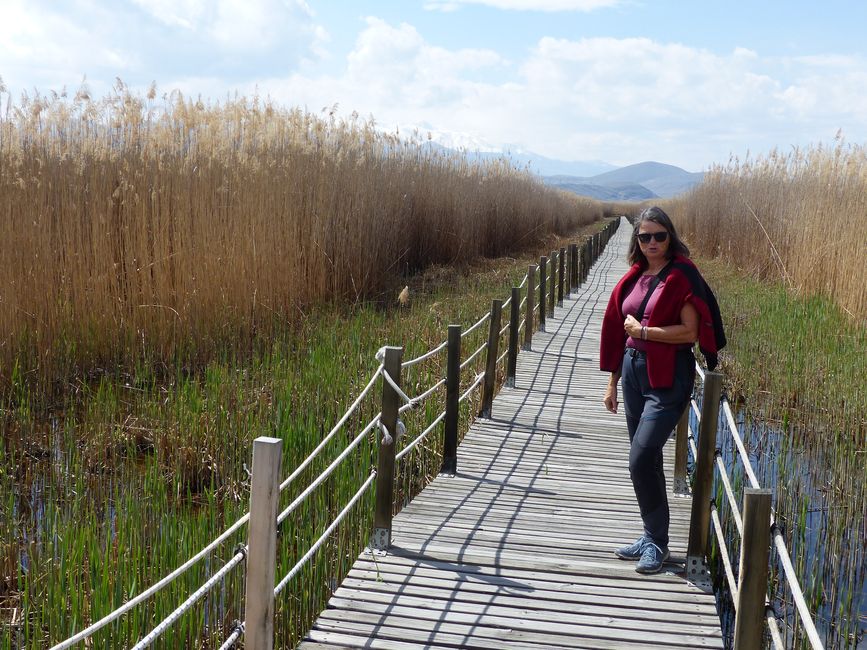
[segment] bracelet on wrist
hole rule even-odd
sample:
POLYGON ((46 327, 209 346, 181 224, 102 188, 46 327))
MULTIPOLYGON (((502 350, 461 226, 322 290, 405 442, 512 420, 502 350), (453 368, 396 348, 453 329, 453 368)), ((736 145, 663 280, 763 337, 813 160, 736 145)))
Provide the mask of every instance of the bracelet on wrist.
POLYGON ((642 326, 641 331, 641 339, 646 341, 647 339, 647 326, 642 326))

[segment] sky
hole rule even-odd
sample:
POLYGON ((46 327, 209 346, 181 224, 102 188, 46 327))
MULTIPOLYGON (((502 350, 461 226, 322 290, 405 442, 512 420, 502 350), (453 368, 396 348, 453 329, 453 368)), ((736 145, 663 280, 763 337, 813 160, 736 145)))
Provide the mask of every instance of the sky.
POLYGON ((154 81, 159 95, 175 90, 215 103, 235 95, 268 97, 277 104, 372 118, 383 130, 422 134, 448 145, 484 150, 526 151, 566 161, 602 160, 617 166, 654 160, 701 172, 716 163, 805 146, 833 144, 838 136, 855 145, 867 143, 867 3, 856 0, 764 0, 397 0, 378 2, 331 0, 0 0, 0 66, 2 111, 24 93, 75 92, 84 82, 95 97, 108 94, 118 78, 143 95, 154 81))

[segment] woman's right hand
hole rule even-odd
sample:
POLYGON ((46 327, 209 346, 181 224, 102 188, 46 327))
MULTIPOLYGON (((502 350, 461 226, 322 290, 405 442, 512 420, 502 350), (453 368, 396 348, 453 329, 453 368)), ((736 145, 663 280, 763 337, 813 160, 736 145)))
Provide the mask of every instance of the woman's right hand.
POLYGON ((606 389, 603 401, 605 406, 608 411, 615 414, 617 413, 618 404, 617 383, 609 384, 606 389))

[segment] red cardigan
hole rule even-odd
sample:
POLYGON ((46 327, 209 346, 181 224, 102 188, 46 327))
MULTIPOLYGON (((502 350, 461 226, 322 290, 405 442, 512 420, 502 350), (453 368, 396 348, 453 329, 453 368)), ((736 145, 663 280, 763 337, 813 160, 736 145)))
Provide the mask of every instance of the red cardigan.
MULTIPOLYGON (((648 327, 665 326, 680 324, 680 313, 686 301, 694 305, 699 315, 699 346, 706 358, 711 369, 716 365, 716 353, 725 343, 716 300, 706 286, 692 261, 685 257, 675 256, 673 265, 664 283, 658 301, 648 317, 648 327)), ((601 335, 600 370, 618 373, 621 369, 627 335, 623 327, 625 317, 622 311, 622 304, 638 277, 643 273, 644 267, 636 262, 614 288, 603 318, 601 335)), ((652 388, 667 388, 673 385, 677 345, 648 340, 646 353, 649 382, 652 388)))

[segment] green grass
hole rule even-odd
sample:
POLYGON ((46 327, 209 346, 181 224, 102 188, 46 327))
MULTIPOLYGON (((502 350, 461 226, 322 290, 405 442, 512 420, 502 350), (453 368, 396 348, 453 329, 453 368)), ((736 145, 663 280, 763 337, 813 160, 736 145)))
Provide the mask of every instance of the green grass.
MULTIPOLYGON (((324 306, 305 316, 301 326, 272 341, 258 344, 243 357, 236 351, 202 367, 116 369, 98 378, 71 378, 60 402, 48 405, 31 398, 25 378, 17 377, 1 406, 5 434, 0 445, 0 579, 0 648, 41 648, 70 636, 171 572, 241 516, 248 508, 251 441, 261 435, 284 439, 283 473, 285 477, 321 441, 379 366, 373 355, 383 345, 405 345, 404 360, 422 353, 445 340, 448 323, 471 324, 488 309, 493 298, 505 299, 540 251, 519 259, 488 260, 467 269, 435 268, 409 280, 410 304, 397 306, 398 286, 378 303, 324 306)), ((330 540, 280 596, 277 605, 277 633, 291 645, 323 607, 331 589, 342 579, 371 532, 372 489, 330 540)), ((375 437, 371 434, 324 484, 280 527, 277 579, 284 576, 366 479, 375 461, 375 437)), ((247 540, 244 528, 208 558, 143 605, 93 636, 93 647, 121 647, 144 635, 233 555, 236 545, 247 540)), ((156 647, 216 647, 242 612, 243 570, 239 567, 201 603, 181 618, 156 647)), ((320 456, 281 496, 281 510, 332 460, 379 410, 379 385, 320 456)), ((396 480, 399 500, 408 498, 438 471, 441 461, 441 433, 436 432, 401 463, 396 480)), ((445 354, 408 369, 401 381, 409 394, 417 394, 444 376, 445 354)), ((444 408, 444 390, 405 417, 410 440, 444 408)), ((487 339, 485 326, 463 341, 465 357, 487 339)), ((461 423, 465 429, 477 404, 462 404, 461 423)), ((464 371, 464 387, 483 366, 481 354, 474 369, 464 371)))

